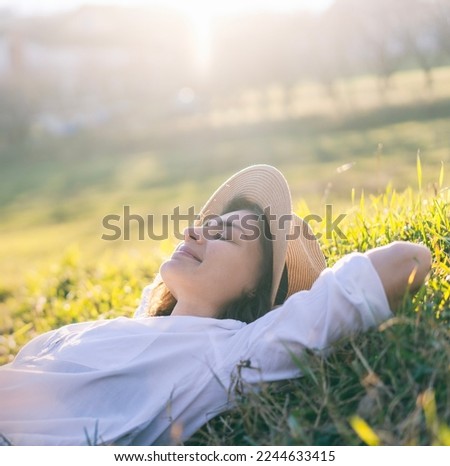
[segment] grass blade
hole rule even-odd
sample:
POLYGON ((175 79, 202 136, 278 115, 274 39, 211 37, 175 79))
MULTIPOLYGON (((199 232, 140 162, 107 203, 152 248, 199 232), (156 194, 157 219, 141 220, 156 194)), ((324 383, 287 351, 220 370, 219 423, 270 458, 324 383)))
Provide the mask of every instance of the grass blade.
POLYGON ((418 186, 420 192, 422 189, 422 169, 420 155, 420 149, 418 149, 417 154, 417 170, 418 186))

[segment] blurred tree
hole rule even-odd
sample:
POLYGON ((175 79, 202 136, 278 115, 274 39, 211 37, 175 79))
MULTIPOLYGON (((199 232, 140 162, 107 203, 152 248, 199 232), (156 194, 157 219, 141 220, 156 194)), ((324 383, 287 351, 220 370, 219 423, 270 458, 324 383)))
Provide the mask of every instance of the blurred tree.
POLYGON ((331 99, 336 97, 335 80, 352 74, 352 62, 357 52, 354 41, 355 19, 346 2, 338 1, 333 4, 324 14, 314 20, 312 26, 309 41, 312 53, 310 57, 306 57, 311 69, 313 79, 322 83, 331 99))
POLYGON ((441 50, 450 56, 450 0, 423 0, 424 5, 425 5, 430 9, 431 23, 436 33, 441 50))
POLYGON ((362 44, 365 49, 368 67, 380 77, 380 90, 381 94, 388 87, 390 78, 395 71, 399 69, 402 59, 405 55, 405 47, 401 39, 400 27, 404 16, 404 11, 401 4, 404 0, 379 0, 375 2, 358 2, 354 0, 340 0, 346 1, 358 17, 358 26, 357 30, 362 40, 362 44))
POLYGON ((379 76, 380 93, 389 85, 390 78, 397 70, 417 64, 424 71, 427 85, 432 86, 432 68, 438 61, 439 40, 450 52, 450 0, 335 0, 331 7, 319 16, 307 15, 303 12, 289 15, 260 14, 246 15, 220 21, 214 35, 211 87, 217 91, 237 91, 243 88, 262 87, 277 83, 292 88, 301 80, 307 78, 321 82, 329 95, 335 96, 335 83, 337 79, 351 75, 372 72, 379 76), (438 15, 440 27, 436 25, 438 15))
POLYGON ((330 42, 347 51, 348 69, 355 73, 371 70, 380 76, 380 89, 381 93, 388 86, 390 78, 394 72, 402 67, 412 66, 414 62, 424 71, 427 85, 432 86, 432 67, 436 64, 439 46, 437 22, 438 15, 441 26, 441 42, 447 44, 450 51, 450 2, 446 0, 376 0, 362 2, 358 0, 337 0, 323 17, 330 23, 333 37, 330 42), (434 8, 435 14, 431 14, 434 8))
MULTIPOLYGON (((299 83, 306 80, 319 81, 332 99, 336 96, 336 83, 339 78, 370 72, 379 75, 380 92, 388 86, 390 78, 398 69, 419 65, 424 72, 427 85, 432 86, 432 66, 444 62, 442 50, 450 57, 450 0, 335 0, 331 7, 319 16, 300 12, 287 14, 263 12, 217 19, 212 32, 210 71, 199 78, 195 65, 195 34, 187 18, 176 12, 163 8, 84 7, 63 14, 30 18, 11 18, 6 21, 12 32, 21 31, 21 39, 2 46, 0 51, 9 50, 10 66, 17 78, 10 81, 0 89, 0 130, 10 138, 20 138, 37 111, 62 120, 70 120, 74 116, 86 120, 98 114, 121 119, 124 126, 145 135, 160 122, 169 123, 182 90, 190 90, 193 97, 190 107, 183 101, 187 113, 207 111, 208 103, 214 99, 233 118, 234 107, 246 107, 250 120, 264 107, 270 107, 273 115, 288 109, 291 99, 298 101, 299 83), (18 85, 22 74, 29 88, 26 94, 18 85)), ((0 32, 4 27, 0 16, 0 32)), ((298 107, 293 105, 293 115, 298 107)))
POLYGON ((408 1, 402 0, 402 6, 407 14, 405 14, 401 23, 401 29, 400 33, 408 54, 415 60, 424 73, 426 86, 431 89, 433 82, 432 69, 436 62, 436 57, 439 46, 439 41, 431 6, 427 1, 420 0, 408 1))
POLYGON ((180 89, 190 85, 194 78, 193 62, 194 46, 193 32, 186 18, 174 10, 159 8, 85 6, 73 11, 56 15, 23 20, 22 25, 25 35, 26 47, 33 51, 28 57, 36 56, 34 62, 26 64, 33 67, 32 72, 46 76, 50 80, 56 79, 60 84, 54 91, 71 106, 75 107, 87 99, 94 99, 108 106, 118 101, 126 102, 129 108, 134 107, 135 111, 150 118, 164 114, 180 89))
POLYGON ((7 146, 24 140, 28 134, 34 115, 33 106, 27 96, 27 90, 25 86, 12 79, 4 79, 0 86, 0 157, 2 158, 10 156, 9 151, 2 151, 2 145, 7 146))

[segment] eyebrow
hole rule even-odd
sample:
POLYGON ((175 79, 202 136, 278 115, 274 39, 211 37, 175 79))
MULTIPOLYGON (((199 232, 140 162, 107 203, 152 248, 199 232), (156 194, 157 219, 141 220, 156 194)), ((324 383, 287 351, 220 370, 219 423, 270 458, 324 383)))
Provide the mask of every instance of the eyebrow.
POLYGON ((207 224, 208 227, 216 228, 214 227, 221 228, 230 227, 239 229, 246 237, 244 229, 233 221, 237 219, 230 220, 226 219, 228 220, 224 221, 221 218, 220 224, 218 221, 218 225, 214 226, 216 225, 207 224))
POLYGON ((235 223, 235 221, 239 219, 237 218, 233 218, 232 220, 228 219, 224 221, 224 220, 221 219, 221 224, 217 225, 218 228, 222 228, 227 227, 236 228, 240 230, 242 234, 241 237, 247 237, 251 236, 251 231, 250 234, 246 234, 245 230, 244 229, 241 225, 235 223))

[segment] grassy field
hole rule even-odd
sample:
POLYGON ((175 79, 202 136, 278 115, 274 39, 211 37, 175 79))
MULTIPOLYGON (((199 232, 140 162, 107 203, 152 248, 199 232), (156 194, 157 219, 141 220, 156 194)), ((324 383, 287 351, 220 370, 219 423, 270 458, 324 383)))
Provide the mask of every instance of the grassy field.
MULTIPOLYGON (((390 89, 380 98, 374 79, 364 77, 340 83, 337 100, 332 100, 311 84, 297 86, 297 98, 285 109, 283 95, 272 90, 272 105, 250 109, 256 99, 243 94, 230 108, 221 100, 209 115, 168 121, 157 128, 112 126, 57 139, 35 130, 26 139, 0 147, 0 269, 0 364, 10 361, 22 345, 35 335, 68 323, 133 314, 143 287, 152 279, 163 257, 171 251, 175 241, 139 241, 135 230, 130 241, 103 241, 102 218, 111 213, 121 214, 124 204, 140 215, 154 214, 155 220, 179 206, 182 212, 195 205, 197 211, 211 191, 231 173, 252 163, 270 163, 282 169, 291 185, 298 214, 324 214, 326 204, 332 204, 334 217, 346 213, 342 226, 346 236, 320 239, 330 265, 347 252, 366 249, 398 239, 425 242, 434 253, 433 269, 426 287, 415 298, 406 300, 394 319, 364 336, 338 345, 334 354, 326 360, 311 353, 301 362, 305 378, 263 388, 259 394, 243 395, 237 409, 210 422, 191 440, 191 444, 402 444, 450 444, 450 379, 449 374, 450 262, 448 167, 450 162, 450 67, 437 70, 434 90, 424 90, 419 71, 397 73, 390 89), (422 161, 417 170, 417 153, 422 161)), ((321 233, 322 224, 313 226, 321 233)))
POLYGON ((159 254, 160 244, 149 241, 102 241, 102 218, 110 213, 121 213, 123 205, 129 205, 132 211, 141 215, 170 213, 178 205, 182 210, 194 204, 197 210, 205 200, 205 193, 209 193, 231 173, 252 163, 269 163, 281 168, 290 183, 296 202, 306 202, 311 210, 321 214, 325 203, 332 203, 337 211, 349 208, 352 188, 357 194, 382 192, 389 183, 398 190, 417 185, 415 171, 416 155, 420 151, 423 167, 423 188, 432 192, 443 161, 447 183, 450 158, 450 67, 435 70, 435 84, 432 90, 424 88, 422 74, 416 70, 396 74, 383 97, 378 94, 376 80, 368 76, 340 82, 334 101, 314 83, 299 84, 291 91, 292 99, 286 103, 286 96, 271 89, 259 91, 258 98, 249 101, 248 91, 237 97, 215 101, 212 110, 199 116, 173 117, 156 125, 134 118, 90 131, 86 130, 66 137, 52 137, 35 128, 28 137, 7 145, 0 140, 0 261, 3 288, 14 289, 23 284, 27 272, 59 258, 63 250, 77 244, 85 261, 105 256, 159 254), (249 113, 258 115, 258 120, 244 122, 249 113), (282 113, 276 118, 271 114, 274 104, 282 113), (223 118, 228 114, 236 115, 234 120, 223 118))

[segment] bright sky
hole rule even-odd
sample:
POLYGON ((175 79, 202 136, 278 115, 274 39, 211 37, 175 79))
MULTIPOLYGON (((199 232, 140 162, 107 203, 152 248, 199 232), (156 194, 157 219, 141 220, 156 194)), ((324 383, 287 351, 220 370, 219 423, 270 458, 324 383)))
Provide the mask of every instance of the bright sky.
POLYGON ((334 0, 96 0, 78 0, 0 0, 0 7, 7 7, 22 13, 45 13, 70 9, 85 4, 90 4, 103 5, 112 4, 125 6, 140 5, 158 5, 171 6, 177 9, 190 13, 203 11, 213 16, 251 10, 259 10, 263 9, 279 11, 288 11, 302 8, 317 11, 322 10, 331 4, 334 0))
POLYGON ((210 33, 212 20, 217 17, 251 11, 262 11, 287 12, 301 9, 316 12, 322 11, 332 4, 335 0, 89 0, 0 0, 0 8, 4 7, 21 14, 45 14, 72 9, 86 4, 93 5, 148 6, 160 6, 171 7, 185 14, 193 24, 197 38, 197 55, 199 70, 207 65, 209 57, 210 33))

